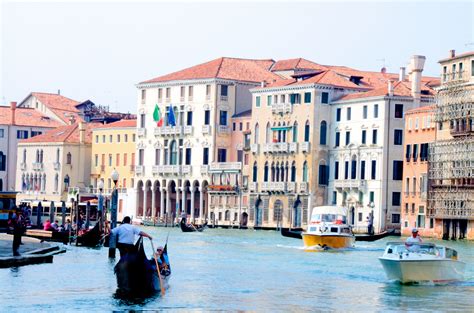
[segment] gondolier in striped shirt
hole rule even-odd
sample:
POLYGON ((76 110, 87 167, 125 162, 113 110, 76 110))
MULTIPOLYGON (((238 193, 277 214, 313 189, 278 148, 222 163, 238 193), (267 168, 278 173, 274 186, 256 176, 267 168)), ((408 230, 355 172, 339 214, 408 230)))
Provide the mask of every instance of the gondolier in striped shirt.
POLYGON ((117 227, 112 230, 112 236, 117 236, 117 247, 120 252, 120 256, 123 257, 127 253, 135 250, 134 242, 135 244, 135 235, 147 237, 151 239, 153 238, 150 235, 142 231, 135 226, 131 225, 131 218, 127 215, 123 220, 121 226, 117 227))

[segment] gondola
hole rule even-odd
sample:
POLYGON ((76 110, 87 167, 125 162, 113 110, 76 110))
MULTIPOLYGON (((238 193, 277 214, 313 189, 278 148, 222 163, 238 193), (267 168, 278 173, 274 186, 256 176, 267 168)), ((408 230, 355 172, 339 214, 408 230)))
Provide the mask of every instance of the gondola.
POLYGON ((180 222, 180 227, 183 232, 196 232, 194 231, 202 232, 207 225, 207 223, 206 223, 202 225, 198 225, 196 226, 192 224, 187 224, 186 222, 186 218, 182 218, 180 222))
POLYGON ((302 239, 302 231, 300 230, 292 230, 288 228, 281 228, 281 232, 282 236, 292 238, 298 239, 302 239))
POLYGON ((102 244, 103 238, 103 234, 101 230, 100 229, 100 221, 98 221, 94 227, 85 233, 81 235, 77 236, 77 244, 82 246, 89 247, 96 247, 102 244))
MULTIPOLYGON (((356 234, 355 237, 355 241, 363 241, 370 242, 378 240, 388 236, 394 235, 394 230, 389 230, 391 231, 385 231, 378 234, 370 235, 360 234, 356 234)), ((289 228, 281 228, 281 232, 282 236, 292 238, 298 239, 302 239, 302 231, 287 229, 289 228)))
POLYGON ((25 236, 32 237, 38 239, 42 241, 60 242, 66 245, 69 241, 69 231, 49 231, 37 229, 28 229, 25 234, 25 236))
POLYGON ((161 277, 161 281, 156 270, 155 260, 151 259, 147 259, 143 245, 143 237, 140 237, 135 246, 135 252, 130 252, 123 256, 117 264, 114 269, 117 281, 117 295, 123 297, 144 297, 153 295, 161 290, 161 282, 163 285, 164 289, 168 289, 168 282, 171 275, 170 265, 167 256, 167 245, 165 245, 162 258, 167 264, 167 268, 160 271, 161 277))

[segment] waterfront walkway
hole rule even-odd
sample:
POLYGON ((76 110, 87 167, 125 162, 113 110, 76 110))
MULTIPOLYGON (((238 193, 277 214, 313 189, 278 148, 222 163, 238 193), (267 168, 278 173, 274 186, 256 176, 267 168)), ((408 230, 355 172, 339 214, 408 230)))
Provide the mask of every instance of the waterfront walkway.
POLYGON ((65 249, 54 244, 43 242, 34 238, 23 236, 22 239, 23 245, 20 246, 19 251, 21 255, 17 257, 13 257, 12 248, 13 235, 11 235, 0 233, 0 268, 19 266, 26 265, 44 263, 52 263, 53 255, 56 254, 65 252, 65 249))

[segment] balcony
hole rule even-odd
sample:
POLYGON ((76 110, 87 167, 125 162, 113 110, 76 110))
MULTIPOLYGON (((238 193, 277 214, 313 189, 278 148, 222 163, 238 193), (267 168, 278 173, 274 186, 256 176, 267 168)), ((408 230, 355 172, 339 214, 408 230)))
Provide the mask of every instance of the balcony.
POLYGON ((157 136, 170 136, 181 135, 183 132, 183 127, 179 126, 162 126, 164 127, 156 128, 154 130, 154 135, 157 136))
POLYGON ((262 184, 261 191, 266 192, 286 192, 286 183, 284 182, 263 182, 262 184))
POLYGON ((218 128, 218 133, 223 134, 230 134, 231 130, 231 128, 229 126, 225 125, 219 125, 218 128))
POLYGON ((301 152, 305 153, 309 153, 310 151, 310 143, 308 142, 304 142, 300 144, 301 152))
POLYGON ((202 128, 202 134, 205 135, 210 135, 211 133, 211 126, 209 125, 203 125, 202 128))
POLYGON ((44 164, 42 163, 33 163, 33 170, 36 171, 43 171, 44 167, 44 164))
POLYGON ((225 96, 221 95, 220 97, 220 101, 223 102, 228 102, 228 96, 225 96))
POLYGON ((298 144, 294 142, 293 143, 289 143, 289 152, 292 153, 297 153, 298 144))
POLYGON ((23 162, 23 163, 20 164, 20 167, 22 171, 25 171, 27 168, 27 164, 23 162))
POLYGON ((297 187, 296 183, 294 182, 288 182, 287 185, 287 191, 289 192, 293 192, 293 193, 297 191, 296 187, 297 187))
POLYGON ((144 173, 144 166, 142 165, 139 165, 135 166, 135 174, 139 175, 143 175, 144 173))
POLYGON ((137 131, 137 136, 140 137, 145 137, 146 135, 146 128, 138 128, 137 131))
POLYGON ((257 192, 258 183, 256 182, 250 182, 249 184, 249 188, 250 192, 257 192))
POLYGON ((152 174, 155 175, 160 173, 159 167, 160 166, 154 165, 152 167, 152 174))
POLYGON ((241 171, 242 167, 242 163, 240 162, 216 162, 211 164, 208 171, 213 172, 219 172, 230 171, 237 172, 241 171))
POLYGON ((53 164, 54 170, 58 171, 59 169, 60 171, 61 166, 62 165, 58 162, 54 162, 53 164))
POLYGON ((255 154, 257 154, 259 150, 259 144, 251 144, 250 148, 252 153, 255 154))
POLYGON ((130 172, 135 172, 135 165, 130 165, 130 172))
POLYGON ((274 105, 273 103, 271 107, 273 115, 274 114, 282 114, 292 113, 292 108, 293 106, 289 103, 275 103, 274 105))
POLYGON ((302 193, 308 193, 309 191, 309 184, 307 182, 303 182, 299 184, 299 191, 302 193))
POLYGON ((181 174, 191 174, 192 170, 192 169, 191 165, 182 165, 180 169, 181 170, 181 174))
POLYGON ((345 190, 360 189, 365 188, 366 184, 366 181, 364 180, 360 180, 356 179, 352 180, 347 179, 341 180, 335 180, 334 183, 334 187, 337 189, 345 190))
POLYGON ((204 175, 208 174, 209 170, 209 165, 201 165, 200 170, 201 174, 204 175))
POLYGON ((192 135, 193 133, 193 128, 195 127, 191 126, 183 126, 183 131, 184 135, 192 135))
MULTIPOLYGON (((278 143, 272 143, 264 144, 263 148, 263 152, 266 153, 289 153, 290 151, 289 146, 290 148, 290 143, 280 142, 278 143)), ((296 146, 292 145, 292 148, 295 149, 295 147, 296 146)))
POLYGON ((160 174, 169 175, 173 175, 190 174, 192 169, 191 165, 159 165, 161 166, 157 166, 157 173, 160 174))

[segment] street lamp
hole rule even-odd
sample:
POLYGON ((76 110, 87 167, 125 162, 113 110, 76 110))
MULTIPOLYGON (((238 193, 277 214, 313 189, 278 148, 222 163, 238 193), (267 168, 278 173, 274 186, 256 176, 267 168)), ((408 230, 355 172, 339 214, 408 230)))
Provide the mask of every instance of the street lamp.
MULTIPOLYGON (((114 168, 112 172, 110 177, 114 183, 114 188, 111 195, 111 229, 115 229, 117 222, 117 208, 118 196, 117 183, 119 179, 119 175, 118 171, 114 168)), ((115 245, 109 245, 109 257, 111 258, 115 258, 115 245)))

